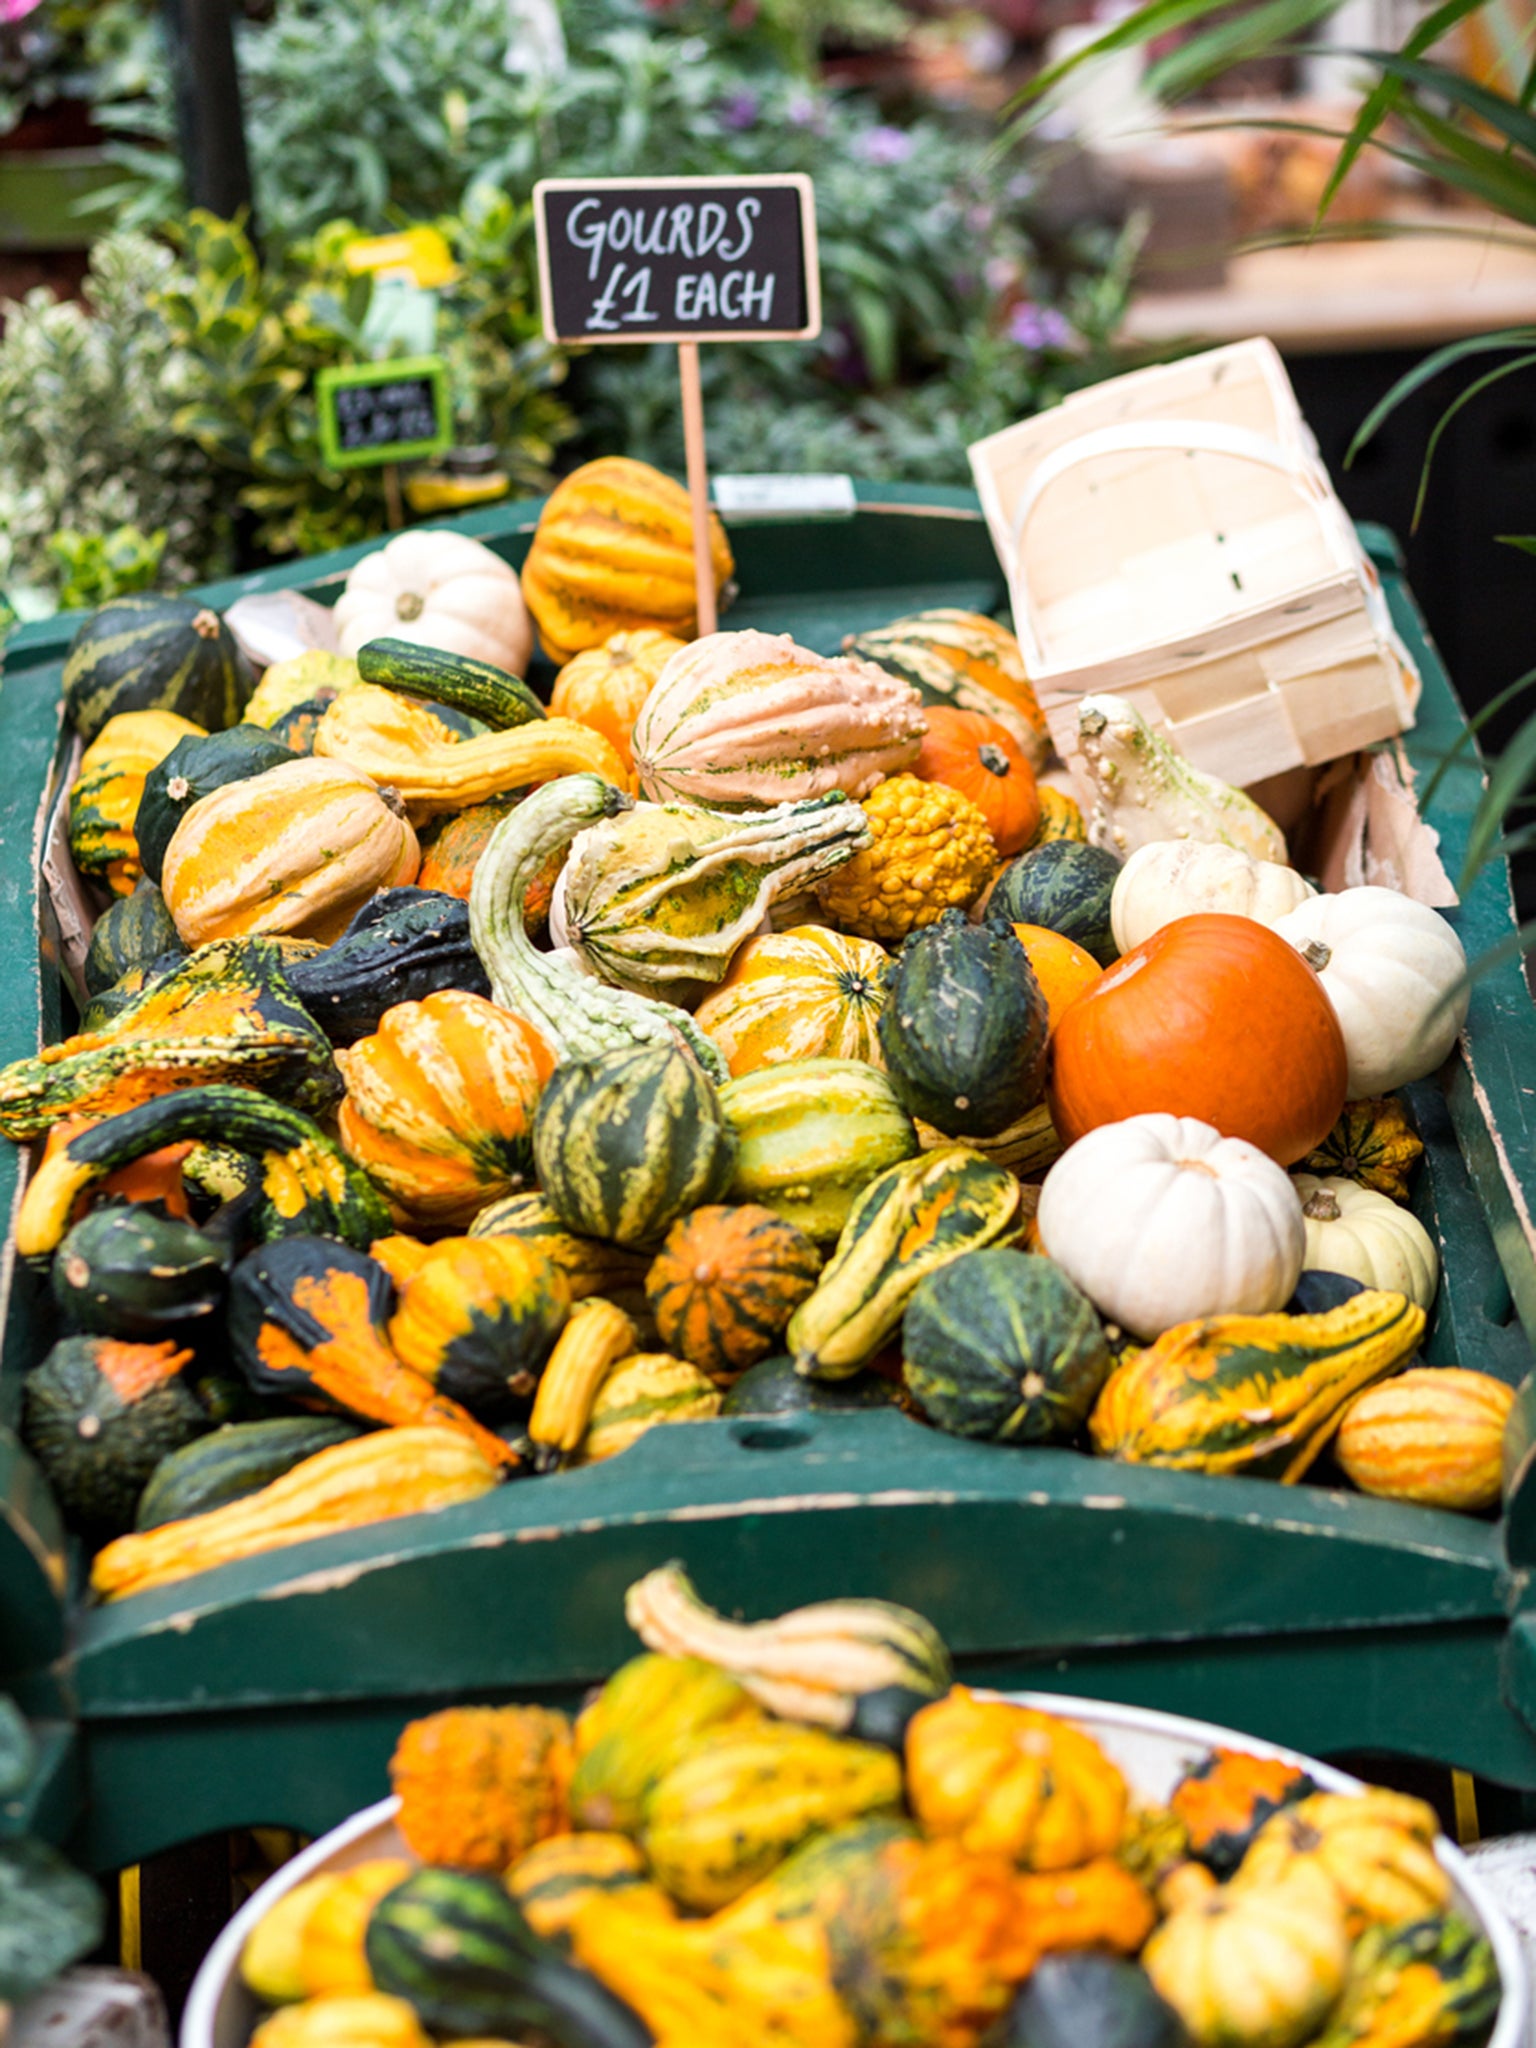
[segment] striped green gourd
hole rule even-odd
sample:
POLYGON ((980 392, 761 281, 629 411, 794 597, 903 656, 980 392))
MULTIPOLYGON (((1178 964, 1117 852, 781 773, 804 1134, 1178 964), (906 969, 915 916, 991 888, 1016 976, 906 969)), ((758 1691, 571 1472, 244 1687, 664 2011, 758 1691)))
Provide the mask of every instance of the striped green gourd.
POLYGON ((897 1327, 916 1287, 925 1277, 958 1256, 1012 1238, 1020 1227, 1023 1196, 1019 1180, 966 1146, 952 1144, 890 1169, 871 1182, 856 1202, 815 1292, 795 1312, 786 1331, 786 1347, 806 1377, 836 1379, 852 1375, 868 1362, 897 1327))
POLYGON ((365 1433, 365 1425, 343 1417, 294 1415, 227 1424, 170 1453, 158 1463, 139 1501, 134 1527, 143 1531, 209 1511, 257 1492, 317 1452, 365 1433))
POLYGON ((729 1074, 722 1055, 686 1012, 628 991, 606 987, 587 976, 566 952, 538 952, 525 929, 524 905, 528 890, 546 862, 585 827, 630 808, 633 800, 597 775, 585 773, 561 777, 534 792, 497 826, 476 865, 469 901, 471 940, 489 976, 494 1000, 532 1024, 559 1059, 590 1058, 618 1048, 661 1045, 686 1048, 711 1079, 724 1082, 729 1074))
POLYGON ((165 853, 183 816, 197 801, 228 784, 255 776, 294 758, 285 740, 253 724, 238 723, 226 730, 184 738, 147 774, 134 827, 143 872, 157 884, 161 877, 165 853))
POLYGON ((581 1465, 603 1462, 629 1448, 642 1435, 657 1425, 711 1419, 719 1413, 722 1397, 718 1388, 695 1366, 670 1354, 639 1352, 618 1361, 609 1370, 594 1399, 582 1440, 570 1462, 581 1465))
POLYGON ((83 970, 87 992, 94 997, 115 986, 130 971, 146 969, 167 952, 181 952, 180 939, 160 890, 151 882, 141 880, 131 895, 117 898, 95 923, 83 970))
POLYGON ((22 1438, 43 1471, 70 1521, 97 1533, 118 1534, 131 1527, 138 1496, 163 1457, 211 1427, 183 1372, 193 1355, 170 1342, 132 1343, 95 1335, 70 1337, 55 1345, 41 1365, 27 1375, 22 1388, 22 1438))
POLYGON ((1050 1022, 1046 1002, 1025 951, 1012 932, 998 922, 972 925, 958 908, 907 937, 888 977, 886 1001, 878 1023, 880 1047, 893 1088, 906 1110, 951 1137, 993 1137, 1010 1127, 1041 1100, 1050 1022))
POLYGON ((1000 870, 984 902, 988 920, 1037 925, 1071 939, 1102 965, 1109 965, 1118 955, 1112 932, 1110 904, 1121 865, 1114 855, 1101 848, 1070 840, 1055 840, 1028 850, 1000 870))
POLYGON ((144 593, 119 598, 93 612, 77 631, 64 664, 63 683, 66 714, 88 745, 111 717, 126 711, 156 709, 174 712, 213 732, 236 723, 254 684, 248 665, 219 613, 196 600, 144 593))
POLYGON ((535 2028, 564 2048, 651 2048, 651 2034, 629 2007, 533 1933, 518 1906, 495 1879, 426 1867, 384 1896, 368 1919, 365 1956, 377 1989, 408 2000, 427 2027, 445 2036, 514 2039, 535 2028))
POLYGON ((765 1206, 822 1244, 837 1238, 860 1192, 883 1171, 919 1152, 918 1133, 885 1074, 860 1060, 818 1059, 774 1064, 732 1080, 720 1092, 721 1105, 739 1144, 728 1200, 765 1206))
POLYGON ((1482 2041, 1499 2008, 1502 1986, 1491 1943, 1462 1917, 1452 1912, 1388 1926, 1370 1926, 1360 1937, 1351 1955, 1344 1990, 1323 2032, 1317 2036, 1313 2048, 1367 2048, 1408 2038, 1399 2028, 1401 2016, 1412 2015, 1414 2042, 1470 2045, 1482 2041))
POLYGON ((601 1239, 571 1232, 540 1191, 531 1191, 504 1197, 481 1210, 469 1227, 469 1236, 516 1236, 544 1253, 565 1276, 573 1302, 596 1294, 628 1307, 628 1297, 638 1295, 643 1302, 643 1288, 650 1261, 649 1253, 633 1251, 601 1239))
POLYGON ((385 636, 364 644, 356 657, 361 681, 391 689, 470 716, 492 731, 510 730, 548 716, 544 705, 520 678, 495 666, 462 655, 385 636))
POLYGON ((594 1058, 569 1060, 556 1069, 540 1100, 534 1124, 534 1157, 540 1184, 552 1208, 575 1232, 631 1246, 656 1244, 678 1215, 723 1196, 734 1169, 736 1142, 712 1083, 683 1051, 663 1046, 611 1051, 594 1058))
POLYGON ((1066 1441, 1085 1420, 1111 1368, 1111 1356, 1101 1323, 1090 1302, 1050 1259, 1001 1247, 963 1254, 922 1281, 911 1296, 902 1323, 903 1376, 907 1389, 928 1420, 952 1434, 995 1441, 1028 1443, 1066 1441))

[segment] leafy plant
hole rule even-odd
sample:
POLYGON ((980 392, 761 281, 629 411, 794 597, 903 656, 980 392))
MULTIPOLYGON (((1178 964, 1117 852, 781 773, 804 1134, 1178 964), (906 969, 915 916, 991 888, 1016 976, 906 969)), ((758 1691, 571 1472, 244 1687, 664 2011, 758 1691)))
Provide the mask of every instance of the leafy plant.
POLYGON ((186 364, 157 307, 176 267, 172 252, 139 234, 104 237, 93 250, 84 306, 57 302, 42 289, 7 307, 5 332, 0 341, 0 584, 16 613, 29 618, 53 609, 86 557, 52 545, 66 531, 101 540, 127 529, 162 538, 159 573, 170 585, 189 582, 222 568, 229 552, 228 494, 207 456, 173 427, 172 418, 190 397, 186 364))
POLYGON ((60 609, 95 607, 154 584, 159 571, 168 535, 163 527, 148 536, 135 526, 125 524, 104 535, 65 529, 49 538, 49 552, 59 564, 64 578, 59 594, 60 609))
POLYGON ((15 17, 0 19, 0 136, 11 131, 28 111, 48 107, 60 99, 91 100, 125 96, 145 90, 150 69, 145 60, 154 14, 148 0, 41 0, 15 17))
MULTIPOLYGON (((366 328, 375 281, 347 271, 343 251, 360 232, 352 221, 335 221, 263 266, 242 226, 194 211, 178 232, 182 269, 158 300, 169 334, 189 364, 189 394, 173 425, 220 467, 239 476, 238 501, 256 517, 258 543, 275 554, 318 552, 377 534, 387 522, 380 470, 327 471, 320 452, 314 380, 324 366, 368 359, 373 351, 366 328)), ((516 485, 529 491, 546 487, 554 450, 574 429, 569 413, 556 394, 565 363, 539 339, 526 266, 529 218, 498 191, 475 187, 463 216, 438 223, 461 268, 459 280, 440 292, 437 346, 448 363, 455 426, 460 440, 494 442, 516 485)))

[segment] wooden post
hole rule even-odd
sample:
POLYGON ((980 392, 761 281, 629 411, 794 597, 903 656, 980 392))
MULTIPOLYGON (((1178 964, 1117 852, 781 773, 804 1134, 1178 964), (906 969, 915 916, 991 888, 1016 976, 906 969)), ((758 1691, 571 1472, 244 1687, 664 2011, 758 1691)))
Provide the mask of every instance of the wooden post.
POLYGON ((388 463, 383 470, 383 475, 388 523, 392 531, 398 531, 404 527, 405 515, 399 467, 396 463, 388 463))
POLYGON ((697 626, 700 637, 715 632, 717 623, 716 596, 710 546, 707 458, 697 342, 681 341, 678 346, 688 489, 691 497, 697 601, 697 626))
POLYGON ((187 203, 229 219, 243 212, 253 241, 257 238, 234 38, 233 0, 162 0, 175 88, 179 137, 185 174, 187 203))

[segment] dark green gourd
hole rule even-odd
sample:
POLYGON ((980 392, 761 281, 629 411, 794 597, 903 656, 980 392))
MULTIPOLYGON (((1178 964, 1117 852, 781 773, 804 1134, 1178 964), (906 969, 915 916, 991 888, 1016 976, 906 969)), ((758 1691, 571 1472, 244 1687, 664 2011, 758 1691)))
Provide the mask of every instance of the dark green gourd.
POLYGON ((346 1047, 375 1031, 386 1009, 450 988, 489 998, 490 982, 470 940, 468 904, 444 893, 408 887, 383 891, 362 907, 341 937, 321 953, 289 964, 286 977, 295 994, 336 1047, 346 1047))
POLYGON ((254 685, 251 671, 220 615, 199 601, 144 593, 123 597, 97 609, 79 627, 64 664, 63 685, 66 712, 73 727, 89 745, 111 717, 129 711, 157 709, 177 713, 213 733, 237 722, 254 685))

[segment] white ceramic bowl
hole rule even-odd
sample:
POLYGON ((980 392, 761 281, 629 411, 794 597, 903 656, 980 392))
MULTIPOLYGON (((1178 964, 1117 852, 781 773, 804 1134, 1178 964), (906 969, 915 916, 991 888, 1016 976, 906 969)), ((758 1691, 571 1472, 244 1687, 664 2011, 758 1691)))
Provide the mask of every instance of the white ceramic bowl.
MULTIPOLYGON (((237 1964, 247 1936, 272 1905, 293 1886, 322 1871, 343 1869, 372 1857, 409 1854, 393 1824, 398 1802, 391 1798, 358 1812, 295 1857, 258 1890, 222 1932, 198 1973, 183 2018, 179 2048, 246 2048, 260 2007, 240 1981, 237 1964)), ((1164 1803, 1184 1770, 1217 1745, 1299 1764, 1326 1791, 1361 1791, 1360 1781, 1300 1754, 1237 1732, 1174 1715, 1051 1694, 1010 1694, 1022 1704, 1068 1717, 1093 1735, 1145 1801, 1164 1803)), ((1438 1857, 1451 1876, 1456 1909, 1485 1933, 1493 1946, 1502 1982, 1501 2012, 1487 2048, 1527 2048, 1531 2030, 1531 1987, 1523 1952, 1515 1931, 1457 1849, 1441 1839, 1438 1857)))

